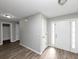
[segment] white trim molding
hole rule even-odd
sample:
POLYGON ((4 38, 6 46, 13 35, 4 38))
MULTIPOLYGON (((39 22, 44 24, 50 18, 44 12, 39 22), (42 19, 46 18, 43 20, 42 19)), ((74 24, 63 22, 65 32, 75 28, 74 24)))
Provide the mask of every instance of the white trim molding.
POLYGON ((1 41, 0 45, 4 44, 2 43, 1 41))
POLYGON ((41 55, 42 53, 35 50, 21 43, 20 44, 20 45, 36 53, 37 54, 41 55))

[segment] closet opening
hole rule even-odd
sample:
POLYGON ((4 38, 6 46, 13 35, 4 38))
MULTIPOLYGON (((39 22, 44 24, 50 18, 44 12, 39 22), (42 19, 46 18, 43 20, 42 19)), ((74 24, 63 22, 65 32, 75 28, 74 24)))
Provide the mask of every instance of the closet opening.
POLYGON ((1 38, 2 44, 6 44, 12 42, 12 24, 11 23, 3 22, 1 24, 1 38))

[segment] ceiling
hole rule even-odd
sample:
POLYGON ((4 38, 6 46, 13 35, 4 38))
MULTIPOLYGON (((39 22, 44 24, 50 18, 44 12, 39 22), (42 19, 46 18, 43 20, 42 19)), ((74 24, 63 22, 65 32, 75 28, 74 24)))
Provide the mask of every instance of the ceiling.
POLYGON ((0 0, 0 11, 5 13, 9 13, 13 15, 17 18, 23 18, 34 14, 39 12, 43 14, 49 18, 58 16, 67 14, 71 13, 78 12, 78 0, 67 0, 66 4, 62 5, 60 5, 58 4, 58 0, 0 0))

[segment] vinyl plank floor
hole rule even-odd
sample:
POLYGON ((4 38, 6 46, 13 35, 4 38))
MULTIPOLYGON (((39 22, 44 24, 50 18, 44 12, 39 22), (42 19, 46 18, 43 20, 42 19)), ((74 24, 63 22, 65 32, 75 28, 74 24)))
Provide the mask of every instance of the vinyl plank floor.
POLYGON ((1 46, 0 47, 0 59, 78 59, 78 54, 73 53, 63 50, 55 48, 49 47, 44 51, 42 55, 39 55, 26 48, 24 48, 24 47, 19 45, 19 40, 18 42, 12 43, 7 43, 1 46))

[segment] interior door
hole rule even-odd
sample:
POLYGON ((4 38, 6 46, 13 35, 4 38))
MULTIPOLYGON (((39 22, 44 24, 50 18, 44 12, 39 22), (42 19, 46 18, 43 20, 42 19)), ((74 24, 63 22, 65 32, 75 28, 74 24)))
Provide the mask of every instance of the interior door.
POLYGON ((55 25, 55 45, 53 45, 57 48, 58 48, 66 50, 70 50, 70 22, 68 21, 58 21, 60 22, 56 22, 55 25))

